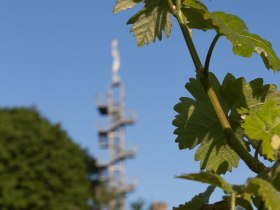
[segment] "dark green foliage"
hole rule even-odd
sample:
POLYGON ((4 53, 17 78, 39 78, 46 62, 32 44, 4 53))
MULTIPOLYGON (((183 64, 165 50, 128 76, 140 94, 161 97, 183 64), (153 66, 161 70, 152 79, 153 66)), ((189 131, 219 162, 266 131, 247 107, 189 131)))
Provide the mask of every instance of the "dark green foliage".
MULTIPOLYGON (((177 127, 174 132, 177 135, 176 142, 179 143, 179 148, 184 149, 188 148, 191 149, 199 145, 200 145, 195 156, 195 160, 200 160, 201 170, 205 169, 208 171, 214 172, 219 174, 224 173, 227 171, 232 171, 232 167, 237 167, 240 158, 236 153, 226 142, 226 136, 222 129, 216 114, 198 78, 195 79, 191 78, 189 83, 186 84, 187 90, 193 95, 194 99, 183 97, 181 98, 179 103, 175 106, 175 110, 178 114, 172 124, 177 127)), ((210 80, 215 89, 215 91, 222 102, 223 108, 225 112, 229 112, 231 107, 228 104, 219 93, 221 86, 216 78, 213 74, 209 74, 210 80)), ((234 127, 237 134, 240 133, 239 129, 232 121, 232 126, 234 127)), ((241 138, 240 134, 238 137, 241 138)))
POLYGON ((1 109, 0 114, 0 209, 11 210, 73 210, 86 209, 87 203, 89 196, 89 183, 86 174, 86 166, 84 152, 75 144, 71 140, 58 124, 52 124, 47 120, 41 117, 36 110, 32 109, 18 108, 12 109, 1 109))
POLYGON ((130 204, 131 210, 144 210, 145 203, 142 199, 138 199, 140 200, 135 201, 130 204))

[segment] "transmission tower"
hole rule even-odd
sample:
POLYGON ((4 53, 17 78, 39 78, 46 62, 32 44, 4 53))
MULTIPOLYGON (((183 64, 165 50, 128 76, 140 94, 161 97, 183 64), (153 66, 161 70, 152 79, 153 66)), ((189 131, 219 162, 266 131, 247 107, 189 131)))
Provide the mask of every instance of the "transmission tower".
POLYGON ((103 169, 103 174, 108 188, 115 191, 117 195, 118 199, 113 199, 105 209, 112 210, 125 210, 125 197, 127 193, 134 191, 136 186, 134 182, 128 183, 125 168, 125 161, 129 158, 133 158, 135 155, 135 150, 126 150, 125 126, 134 124, 136 116, 135 112, 127 112, 125 109, 125 89, 119 75, 120 62, 119 53, 117 48, 118 44, 117 40, 113 40, 112 45, 112 54, 113 58, 112 73, 112 80, 109 86, 107 94, 104 101, 97 99, 97 107, 100 113, 107 121, 106 126, 98 128, 99 143, 101 148, 108 150, 108 161, 104 164, 100 165, 103 169))

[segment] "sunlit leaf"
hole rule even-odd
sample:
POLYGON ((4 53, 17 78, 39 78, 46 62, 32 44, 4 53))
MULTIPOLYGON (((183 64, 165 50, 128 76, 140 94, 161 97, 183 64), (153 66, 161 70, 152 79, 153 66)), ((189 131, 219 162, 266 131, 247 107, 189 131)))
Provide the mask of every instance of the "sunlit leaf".
POLYGON ((157 37, 160 41, 162 38, 162 32, 164 31, 167 37, 169 37, 171 30, 172 26, 170 10, 167 1, 159 0, 155 0, 153 1, 147 1, 143 9, 133 16, 128 20, 128 24, 133 24, 131 30, 134 34, 135 39, 136 38, 138 46, 141 46, 145 44, 149 44, 151 42, 155 42, 157 37))
POLYGON ((277 102, 273 101, 268 101, 257 111, 248 113, 251 114, 247 116, 244 121, 246 121, 241 125, 244 129, 245 134, 251 139, 262 141, 261 146, 261 154, 265 156, 268 159, 275 160, 275 150, 272 145, 273 142, 276 146, 278 140, 278 146, 280 143, 280 137, 279 139, 280 133, 280 108, 277 102))
POLYGON ((212 28, 212 24, 211 21, 207 20, 205 20, 204 15, 209 12, 208 11, 207 7, 204 4, 197 0, 184 0, 183 2, 183 6, 182 11, 187 21, 187 24, 189 28, 194 29, 198 29, 207 30, 210 28, 212 28))
POLYGON ((273 50, 271 44, 267 41, 263 39, 259 36, 248 32, 247 27, 243 21, 239 17, 221 12, 215 12, 211 13, 205 13, 204 18, 212 21, 213 26, 218 33, 225 36, 230 41, 233 46, 233 52, 238 55, 245 57, 251 57, 254 52, 261 56, 265 65, 268 69, 270 68, 274 70, 280 70, 280 61, 279 59, 273 50))
POLYGON ((133 7, 137 4, 143 1, 144 0, 117 0, 117 2, 113 11, 113 13, 117 13, 124 10, 129 9, 133 7))

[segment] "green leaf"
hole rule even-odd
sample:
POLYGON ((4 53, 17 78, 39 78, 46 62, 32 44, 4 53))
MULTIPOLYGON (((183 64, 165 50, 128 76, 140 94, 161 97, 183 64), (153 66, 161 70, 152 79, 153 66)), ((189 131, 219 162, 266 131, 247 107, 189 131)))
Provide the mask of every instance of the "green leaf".
POLYGON ((280 208, 280 196, 277 191, 271 184, 264 180, 259 178, 248 179, 246 186, 246 192, 249 193, 253 194, 263 201, 264 203, 264 207, 269 210, 279 210, 280 208))
POLYGON ((271 184, 280 192, 280 168, 279 159, 275 161, 272 167, 269 168, 271 169, 258 175, 258 178, 261 178, 267 181, 271 184))
POLYGON ((259 78, 253 80, 248 83, 246 81, 243 77, 236 79, 232 74, 227 74, 224 80, 220 91, 223 96, 229 104, 230 107, 232 107, 230 116, 236 120, 234 121, 241 121, 240 114, 246 115, 246 112, 259 110, 262 105, 266 102, 271 100, 276 101, 280 104, 280 93, 277 89, 277 86, 273 84, 269 84, 263 85, 263 79, 259 78))
MULTIPOLYGON (((221 93, 232 108, 231 111, 230 118, 240 123, 244 121, 240 118, 247 119, 247 117, 250 112, 255 112, 261 109, 264 103, 268 102, 273 100, 275 103, 280 104, 280 94, 278 90, 277 91, 277 86, 272 84, 268 84, 264 85, 263 80, 259 78, 247 83, 244 78, 239 78, 237 79, 230 74, 228 74, 225 78, 222 85, 221 89, 221 93)), ((250 141, 255 148, 256 146, 255 142, 250 141)), ((269 158, 273 157, 272 152, 269 156, 269 158)))
POLYGON ((209 199, 215 188, 214 186, 209 186, 206 190, 206 191, 197 195, 192 198, 192 200, 184 204, 179 206, 180 207, 173 207, 173 210, 200 210, 203 205, 208 204, 209 200, 209 199))
MULTIPOLYGON (((220 124, 216 114, 204 90, 200 83, 199 79, 190 79, 190 82, 186 84, 187 90, 193 95, 195 99, 185 98, 181 98, 179 103, 174 108, 179 114, 173 122, 173 125, 177 127, 173 133, 177 135, 176 142, 179 143, 179 148, 183 149, 187 148, 191 149, 200 144, 200 146, 195 155, 195 160, 200 160, 200 166, 202 170, 205 169, 208 171, 220 174, 232 170, 232 167, 237 167, 238 165, 239 157, 234 150, 232 150, 226 141, 226 137, 220 124)), ((215 91, 222 104, 225 113, 229 112, 229 107, 226 102, 219 93, 220 85, 218 81, 213 74, 210 74, 210 80, 215 89, 215 91)), ((235 130, 241 141, 242 141, 241 136, 237 133, 241 131, 233 124, 232 126, 235 130)))
POLYGON ((249 116, 246 117, 243 125, 242 126, 246 135, 251 139, 262 141, 261 146, 261 154, 268 159, 273 160, 275 159, 275 152, 280 145, 280 109, 276 101, 268 101, 257 111, 249 112, 249 116))
MULTIPOLYGON (((237 167, 239 159, 239 156, 227 145, 225 136, 215 112, 211 105, 205 92, 198 79, 194 79, 192 78, 186 86, 189 92, 193 95, 194 99, 182 97, 179 102, 174 108, 178 114, 172 124, 177 127, 174 132, 177 136, 176 141, 179 145, 179 149, 192 149, 198 145, 199 146, 194 159, 201 161, 201 169, 221 174, 227 171, 231 171, 233 166, 237 167)), ((259 110, 263 103, 273 100, 280 104, 280 94, 275 85, 264 85, 262 79, 256 79, 248 83, 244 78, 235 78, 232 74, 227 74, 221 86, 215 77, 210 73, 210 80, 226 114, 228 112, 228 117, 232 127, 240 141, 244 144, 243 137, 243 130, 241 127, 242 117, 238 111, 242 108, 249 111, 259 110)))
POLYGON ((271 44, 267 41, 263 39, 258 35, 249 33, 245 24, 239 17, 221 12, 214 12, 212 13, 205 13, 204 18, 212 21, 213 27, 219 34, 223 35, 230 41, 233 46, 233 50, 234 54, 239 55, 245 57, 251 57, 254 52, 260 55, 267 69, 280 70, 280 61, 279 59, 273 50, 271 44))
MULTIPOLYGON (((235 196, 235 201, 236 207, 239 206, 239 207, 243 207, 243 209, 249 210, 253 210, 253 209, 251 201, 251 195, 247 193, 241 192, 240 194, 238 193, 237 192, 238 196, 235 196)), ((227 201, 227 203, 231 203, 232 196, 230 196, 226 195, 228 196, 223 196, 223 200, 227 201)), ((241 208, 237 208, 235 209, 239 209, 241 208)), ((244 188, 244 186, 241 187, 244 188)), ((229 209, 228 207, 227 209, 229 209)), ((244 192, 244 189, 243 190, 244 192)))
POLYGON ((197 0, 184 0, 183 2, 183 6, 182 11, 187 21, 187 24, 189 28, 194 29, 209 30, 207 29, 212 28, 212 24, 211 21, 207 20, 205 20, 204 15, 209 12, 208 11, 207 7, 204 4, 197 0))
POLYGON ((208 30, 213 29, 219 34, 224 36, 232 43, 233 49, 234 54, 245 57, 251 57, 254 52, 260 55, 267 69, 272 69, 278 71, 280 70, 280 61, 278 57, 272 48, 272 45, 267 41, 259 36, 255 34, 249 33, 246 24, 238 17, 234 15, 228 14, 221 12, 209 12, 206 6, 197 0, 183 0, 183 8, 182 10, 184 15, 187 20, 187 24, 189 28, 194 29, 208 30))
POLYGON ((124 10, 129 9, 133 7, 137 4, 143 1, 144 0, 117 0, 117 2, 113 11, 113 13, 117 13, 124 10))
POLYGON ((138 46, 141 46, 145 44, 149 44, 151 42, 155 42, 157 37, 160 41, 162 38, 162 32, 163 30, 168 38, 171 32, 172 24, 170 10, 167 1, 161 0, 155 0, 151 1, 146 1, 145 7, 136 14, 129 19, 127 23, 133 25, 130 31, 134 33, 134 37, 136 38, 138 46))
POLYGON ((250 201, 246 199, 239 197, 237 197, 236 200, 236 205, 239 206, 240 206, 247 210, 253 210, 253 208, 250 201))
POLYGON ((218 187, 224 190, 225 193, 230 194, 234 191, 231 185, 225 181, 222 177, 216 174, 205 172, 201 172, 199 173, 186 174, 176 177, 179 178, 184 179, 197 181, 200 182, 209 184, 213 186, 218 187))
POLYGON ((277 161, 272 169, 271 182, 274 187, 279 191, 280 191, 280 166, 279 161, 277 161))

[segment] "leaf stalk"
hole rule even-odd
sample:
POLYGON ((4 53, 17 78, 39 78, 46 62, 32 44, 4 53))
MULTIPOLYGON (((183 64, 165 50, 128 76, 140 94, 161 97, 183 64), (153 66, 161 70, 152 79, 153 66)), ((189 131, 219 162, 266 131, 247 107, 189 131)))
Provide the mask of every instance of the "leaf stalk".
POLYGON ((206 58, 205 62, 204 67, 205 74, 208 74, 209 70, 209 67, 212 54, 215 46, 217 42, 221 35, 217 33, 214 38, 209 48, 206 58))
POLYGON ((177 13, 175 5, 173 4, 172 0, 167 0, 167 1, 172 12, 175 17, 176 11, 177 13))

